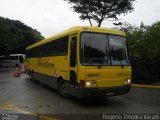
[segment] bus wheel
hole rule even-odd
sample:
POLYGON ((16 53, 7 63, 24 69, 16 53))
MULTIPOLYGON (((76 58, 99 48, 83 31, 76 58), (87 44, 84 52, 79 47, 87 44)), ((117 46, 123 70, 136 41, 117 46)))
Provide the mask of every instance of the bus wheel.
POLYGON ((62 82, 59 86, 59 92, 61 96, 65 98, 69 98, 70 96, 68 92, 68 90, 69 84, 66 82, 62 82))

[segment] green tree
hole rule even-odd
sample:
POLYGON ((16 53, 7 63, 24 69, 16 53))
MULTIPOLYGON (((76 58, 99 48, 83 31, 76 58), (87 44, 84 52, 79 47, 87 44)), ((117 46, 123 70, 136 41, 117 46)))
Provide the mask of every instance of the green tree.
POLYGON ((44 38, 41 34, 41 33, 34 29, 26 25, 19 21, 15 20, 11 20, 7 18, 0 17, 0 55, 6 54, 17 53, 25 53, 25 48, 30 45, 40 40, 44 39, 44 38))
POLYGON ((74 11, 81 14, 80 17, 81 20, 84 20, 88 19, 92 27, 92 24, 91 19, 95 20, 98 24, 98 27, 100 27, 103 21, 107 19, 113 19, 117 20, 119 15, 124 14, 126 14, 133 11, 133 2, 136 0, 64 0, 67 1, 74 6, 72 7, 74 11))
POLYGON ((133 71, 133 78, 134 82, 138 83, 142 83, 151 84, 155 82, 159 81, 160 75, 160 69, 159 71, 160 63, 160 33, 160 22, 158 22, 150 26, 147 26, 142 23, 141 24, 139 27, 135 26, 130 25, 132 24, 125 23, 122 29, 127 33, 128 37, 128 43, 130 55, 133 71))

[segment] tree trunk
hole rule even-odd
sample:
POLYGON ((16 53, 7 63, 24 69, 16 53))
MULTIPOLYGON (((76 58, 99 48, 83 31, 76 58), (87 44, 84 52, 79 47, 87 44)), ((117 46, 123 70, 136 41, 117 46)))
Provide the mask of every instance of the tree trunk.
POLYGON ((88 14, 87 12, 87 16, 91 26, 92 26, 92 23, 88 15, 88 14))
POLYGON ((92 25, 92 23, 90 19, 88 17, 91 27, 92 25))
POLYGON ((98 27, 100 27, 102 23, 103 20, 99 20, 98 23, 98 27))

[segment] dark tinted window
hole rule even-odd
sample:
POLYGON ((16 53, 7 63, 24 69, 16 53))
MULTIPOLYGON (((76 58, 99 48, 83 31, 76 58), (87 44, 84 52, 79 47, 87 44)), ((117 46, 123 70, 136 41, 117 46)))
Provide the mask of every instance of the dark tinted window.
POLYGON ((102 64, 105 65, 109 65, 110 63, 109 54, 109 50, 107 38, 107 35, 103 34, 95 33, 82 33, 81 38, 81 61, 83 65, 98 65, 102 64))
POLYGON ((19 62, 22 63, 24 62, 24 60, 22 56, 19 56, 19 62))
POLYGON ((129 63, 127 54, 126 39, 125 37, 116 36, 112 35, 109 35, 108 38, 109 38, 109 42, 110 46, 111 54, 110 53, 111 57, 112 65, 122 65, 120 64, 124 65, 128 65, 129 63))
POLYGON ((126 38, 121 36, 111 35, 96 33, 82 33, 81 36, 81 64, 84 65, 120 65, 129 65, 128 57, 127 55, 126 38))
POLYGON ((19 59, 18 56, 15 56, 15 60, 18 60, 19 59))
POLYGON ((55 40, 39 46, 31 49, 29 50, 27 50, 26 55, 27 58, 40 57, 42 57, 54 55, 64 55, 68 53, 68 38, 69 38, 67 35, 66 37, 60 38, 55 40))
POLYGON ((10 60, 10 56, 8 56, 7 55, 6 60, 10 60))
POLYGON ((49 43, 49 55, 56 55, 57 51, 57 46, 58 48, 57 41, 53 41, 49 43))
POLYGON ((67 50, 68 46, 68 36, 67 38, 65 37, 63 38, 61 38, 57 40, 58 43, 57 54, 67 54, 68 48, 67 50))
POLYGON ((10 56, 10 60, 15 60, 15 56, 10 56))

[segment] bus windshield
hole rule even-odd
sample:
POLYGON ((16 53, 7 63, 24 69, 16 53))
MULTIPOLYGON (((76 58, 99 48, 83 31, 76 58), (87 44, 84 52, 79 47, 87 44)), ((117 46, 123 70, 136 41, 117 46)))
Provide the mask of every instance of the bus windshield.
POLYGON ((129 62, 127 52, 126 42, 126 38, 121 36, 111 35, 96 33, 82 33, 81 36, 81 64, 84 65, 119 65, 117 66, 125 65, 129 65, 129 62))

